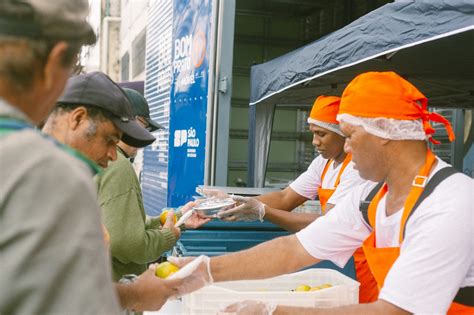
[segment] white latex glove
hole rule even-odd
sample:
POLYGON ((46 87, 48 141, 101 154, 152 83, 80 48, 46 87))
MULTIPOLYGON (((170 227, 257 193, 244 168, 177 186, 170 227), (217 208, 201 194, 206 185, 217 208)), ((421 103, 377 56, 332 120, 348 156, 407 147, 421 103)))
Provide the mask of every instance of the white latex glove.
POLYGON ((245 301, 237 302, 224 307, 223 309, 219 310, 218 315, 226 315, 230 314, 241 315, 272 315, 275 310, 277 306, 271 303, 267 302, 248 300, 245 301))
POLYGON ((254 198, 248 197, 238 196, 236 195, 231 197, 239 204, 235 207, 228 210, 222 210, 217 213, 218 218, 225 221, 254 221, 259 220, 262 222, 265 215, 265 204, 254 198))
POLYGON ((181 269, 167 278, 170 279, 183 279, 182 283, 178 286, 177 291, 180 296, 193 292, 205 286, 213 283, 213 280, 210 269, 210 257, 203 255, 196 257, 168 257, 168 261, 177 266, 181 269))

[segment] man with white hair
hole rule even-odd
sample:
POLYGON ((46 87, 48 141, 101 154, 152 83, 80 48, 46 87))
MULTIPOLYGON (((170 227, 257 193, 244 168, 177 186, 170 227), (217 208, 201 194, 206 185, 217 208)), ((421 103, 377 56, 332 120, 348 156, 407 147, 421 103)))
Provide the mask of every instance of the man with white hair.
MULTIPOLYGON (((472 295, 474 290, 473 183, 472 179, 454 169, 431 152, 426 140, 436 143, 432 136, 434 132, 429 121, 444 123, 451 141, 455 138, 449 123, 444 117, 427 111, 427 98, 411 84, 393 72, 369 72, 360 75, 351 81, 343 93, 338 118, 341 123, 341 129, 347 137, 345 148, 352 155, 355 166, 363 178, 381 183, 375 186, 369 183, 358 187, 327 214, 296 234, 267 242, 246 251, 210 258, 201 255, 192 275, 185 278, 179 290, 183 295, 214 281, 266 278, 295 271, 326 259, 342 267, 358 247, 362 246, 370 268, 380 289, 378 300, 373 303, 324 309, 278 306, 263 302, 245 301, 227 307, 225 311, 243 314, 373 314, 443 313, 472 314, 474 310, 472 295)), ((183 265, 193 258, 174 259, 177 265, 183 265)))

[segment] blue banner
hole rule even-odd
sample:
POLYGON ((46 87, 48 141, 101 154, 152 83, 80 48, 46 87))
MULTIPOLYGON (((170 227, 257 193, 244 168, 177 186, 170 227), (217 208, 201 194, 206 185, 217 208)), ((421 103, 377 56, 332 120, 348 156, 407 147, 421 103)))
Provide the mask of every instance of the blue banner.
POLYGON ((173 207, 177 207, 191 200, 197 185, 203 184, 204 177, 207 103, 208 99, 209 58, 212 5, 210 0, 174 0, 174 7, 172 81, 170 97, 169 153, 168 168, 168 190, 167 205, 173 207))

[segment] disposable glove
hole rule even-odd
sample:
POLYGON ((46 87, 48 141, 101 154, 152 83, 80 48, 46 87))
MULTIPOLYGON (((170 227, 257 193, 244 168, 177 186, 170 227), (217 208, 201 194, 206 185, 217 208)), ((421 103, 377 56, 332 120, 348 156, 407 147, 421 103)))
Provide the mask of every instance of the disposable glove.
POLYGON ((181 296, 197 290, 205 286, 213 283, 213 280, 210 269, 210 257, 202 255, 198 257, 168 257, 168 261, 181 268, 180 270, 170 276, 168 279, 183 279, 182 283, 177 289, 179 295, 181 296))
POLYGON ((254 198, 240 196, 232 196, 232 199, 238 202, 239 205, 235 207, 228 210, 222 210, 217 213, 217 215, 221 220, 228 221, 254 221, 259 220, 262 222, 265 215, 265 204, 254 198))
POLYGON ((275 310, 277 306, 271 303, 267 302, 248 300, 244 301, 238 302, 226 306, 218 312, 218 315, 226 315, 230 314, 241 315, 272 315, 275 310))

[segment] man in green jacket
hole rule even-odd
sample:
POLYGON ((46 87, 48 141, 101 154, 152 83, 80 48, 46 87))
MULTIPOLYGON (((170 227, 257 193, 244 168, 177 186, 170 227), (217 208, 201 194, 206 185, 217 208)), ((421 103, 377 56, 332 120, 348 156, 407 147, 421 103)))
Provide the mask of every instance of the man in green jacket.
MULTIPOLYGON (((151 218, 146 216, 143 203, 142 194, 139 181, 130 160, 136 155, 137 147, 127 144, 121 140, 117 145, 117 160, 110 163, 107 169, 102 173, 96 176, 98 187, 98 193, 99 203, 102 210, 103 222, 110 236, 110 249, 112 257, 113 277, 116 281, 126 274, 140 274, 146 270, 148 263, 156 261, 162 254, 172 248, 180 236, 180 229, 174 226, 173 221, 169 220, 162 226, 159 218, 151 218)), ((143 96, 135 90, 123 88, 131 103, 133 113, 140 124, 150 131, 157 131, 161 126, 150 118, 148 104, 143 96)), ((194 214, 186 223, 186 227, 195 228, 209 221, 209 219, 203 219, 194 214)), ((189 211, 194 203, 188 203, 183 207, 181 212, 189 211)))

